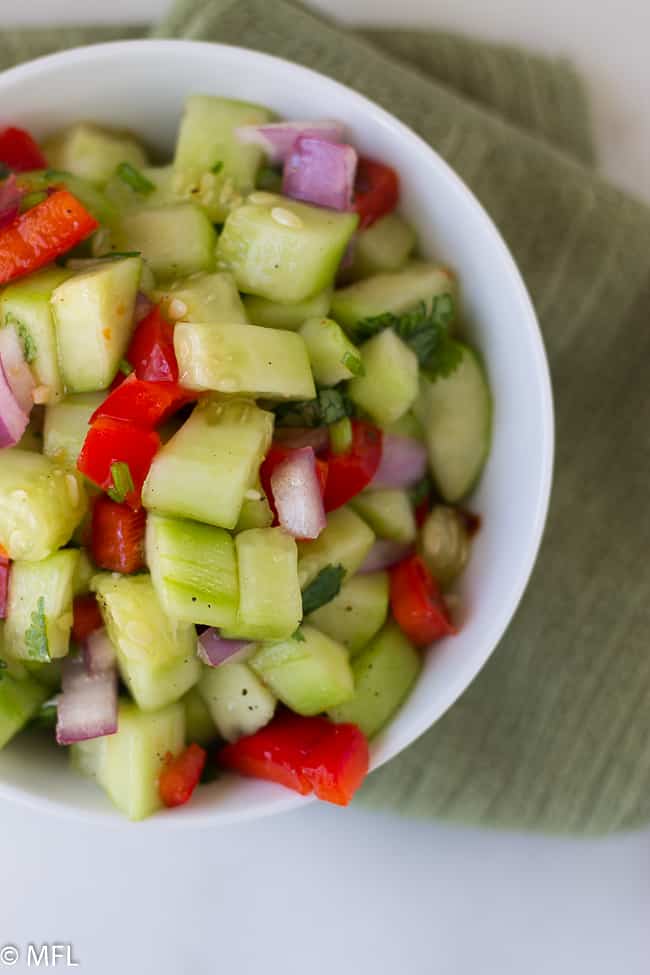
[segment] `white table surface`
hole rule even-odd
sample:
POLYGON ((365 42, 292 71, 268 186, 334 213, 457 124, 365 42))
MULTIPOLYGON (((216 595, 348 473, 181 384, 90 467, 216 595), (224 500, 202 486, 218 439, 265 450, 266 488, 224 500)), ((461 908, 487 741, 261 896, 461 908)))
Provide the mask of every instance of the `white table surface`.
MULTIPOLYGON (((209 973, 289 975, 304 971, 319 975, 551 975, 648 975, 650 965, 650 831, 602 840, 572 840, 464 829, 317 806, 243 827, 170 835, 92 828, 5 805, 0 806, 0 944, 13 943, 25 953, 27 943, 71 942, 81 970, 97 975, 209 973)), ((424 0, 321 0, 321 8, 352 18, 438 24, 573 56, 590 84, 602 163, 611 178, 650 200, 650 63, 647 48, 650 8, 646 0, 424 0)), ((22 5, 0 0, 3 24, 152 18, 167 8, 167 0, 30 0, 22 5)), ((30 970, 20 961, 13 972, 30 970)))

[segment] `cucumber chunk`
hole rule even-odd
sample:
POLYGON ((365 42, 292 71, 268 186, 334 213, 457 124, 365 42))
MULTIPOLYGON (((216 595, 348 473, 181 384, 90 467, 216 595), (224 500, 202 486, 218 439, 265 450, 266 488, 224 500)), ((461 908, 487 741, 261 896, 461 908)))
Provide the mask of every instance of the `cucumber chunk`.
POLYGON ((182 321, 220 323, 247 323, 248 319, 233 277, 228 272, 216 272, 212 273, 197 273, 185 278, 177 280, 154 292, 154 299, 162 303, 163 313, 171 320, 178 319, 182 321), (176 314, 179 304, 185 308, 180 315, 176 314))
POLYGON ((354 336, 354 328, 361 320, 388 312, 400 314, 423 302, 430 306, 432 298, 447 293, 455 296, 457 289, 456 280, 449 270, 435 265, 421 262, 412 262, 400 271, 380 273, 334 292, 331 308, 332 317, 354 336))
POLYGON ((245 295, 243 301, 249 320, 254 324, 261 326, 290 330, 297 330, 306 321, 311 318, 322 318, 328 314, 332 296, 333 289, 329 287, 310 298, 294 303, 289 303, 273 301, 252 295, 245 295))
POLYGON ((115 646, 120 673, 139 707, 145 710, 154 710, 179 699, 198 681, 201 667, 196 652, 196 633, 193 625, 173 619, 166 614, 148 575, 122 576, 101 573, 92 578, 91 588, 96 594, 109 636, 115 646))
POLYGON ((360 351, 348 338, 338 324, 330 318, 309 318, 300 329, 300 333, 306 344, 315 380, 320 386, 334 386, 340 382, 361 374, 364 369, 360 351))
POLYGON ((61 373, 68 392, 88 392, 107 388, 115 377, 120 361, 125 354, 134 325, 134 307, 143 263, 138 256, 119 260, 101 262, 88 270, 75 275, 58 286, 52 294, 51 303, 54 315, 61 373))
POLYGON ((205 324, 179 323, 174 329, 174 346, 179 368, 179 382, 190 389, 213 390, 223 393, 235 393, 271 399, 294 400, 314 399, 316 393, 306 346, 301 336, 291 332, 252 326, 242 329, 238 324, 205 324))
POLYGON ((185 743, 185 711, 181 701, 153 711, 143 712, 132 702, 124 700, 118 706, 118 733, 73 744, 70 748, 71 763, 76 770, 95 779, 106 792, 118 809, 133 821, 144 819, 162 807, 158 786, 159 775, 167 755, 177 756, 182 751, 185 743))
POLYGON ((350 398, 380 424, 388 424, 397 420, 411 408, 418 394, 418 362, 415 353, 389 328, 366 341, 360 348, 365 373, 353 379, 347 387, 350 398))
POLYGON ((144 208, 165 206, 179 201, 172 189, 172 183, 173 171, 171 166, 163 167, 145 167, 139 170, 142 176, 152 187, 145 192, 136 190, 115 171, 104 187, 104 194, 116 211, 125 211, 144 208))
POLYGON ((395 213, 390 213, 375 222, 372 226, 360 232, 356 239, 351 274, 352 278, 361 278, 387 271, 399 270, 407 261, 416 244, 416 235, 414 229, 401 217, 395 213))
POLYGON ((354 683, 347 652, 342 645, 311 626, 306 625, 300 628, 301 639, 290 638, 284 641, 264 644, 250 660, 250 666, 281 701, 295 712, 302 715, 314 715, 348 701, 354 695, 354 683))
POLYGON ((65 170, 98 185, 105 183, 113 174, 120 162, 128 162, 137 167, 147 166, 146 153, 139 144, 130 134, 102 128, 93 124, 82 122, 67 128, 45 142, 43 150, 50 165, 59 170, 65 170))
POLYGON ((61 399, 64 393, 63 381, 59 364, 54 321, 50 301, 53 291, 73 273, 65 269, 52 268, 47 270, 31 274, 4 289, 0 295, 0 319, 3 326, 13 324, 30 355, 30 364, 37 383, 45 388, 44 402, 53 403, 61 399))
POLYGON ((11 676, 4 669, 0 674, 0 749, 4 747, 24 726, 50 695, 50 690, 44 685, 29 677, 18 679, 11 676))
POLYGON ((47 457, 17 448, 0 450, 0 545, 7 551, 10 558, 34 561, 43 559, 67 542, 87 510, 87 499, 81 475, 75 472, 66 472, 47 457))
POLYGON ((421 668, 421 658, 394 622, 389 622, 380 633, 352 662, 355 685, 354 697, 329 711, 330 718, 338 723, 354 722, 369 738, 377 733, 391 718, 407 696, 421 668))
POLYGON ((489 452, 492 420, 492 399, 484 369, 474 351, 463 345, 461 363, 450 376, 431 381, 422 375, 421 392, 416 405, 416 414, 425 430, 431 471, 443 499, 452 503, 459 501, 472 489, 479 477, 489 452))
POLYGON ((214 222, 223 222, 232 207, 241 202, 241 195, 252 191, 263 154, 259 147, 242 143, 234 132, 240 126, 261 124, 272 119, 269 110, 257 105, 206 95, 194 95, 187 98, 178 136, 173 168, 174 172, 173 186, 176 193, 190 197, 201 204, 214 222))
POLYGON ((269 504, 266 498, 260 497, 259 499, 247 498, 244 500, 237 523, 234 530, 239 532, 255 528, 268 528, 273 524, 274 516, 269 504))
POLYGON ((344 584, 336 597, 309 615, 307 621, 344 646, 352 656, 359 652, 375 635, 384 624, 387 618, 389 601, 389 581, 387 572, 377 572, 363 575, 357 575, 344 584))
POLYGON ((203 746, 210 744, 219 734, 209 709, 200 693, 198 685, 194 685, 182 700, 185 709, 186 739, 187 743, 196 743, 203 746))
POLYGON ((10 577, 5 638, 8 649, 12 656, 17 659, 44 662, 65 656, 68 652, 72 619, 73 584, 79 560, 78 550, 61 550, 43 560, 28 562, 18 560, 12 563, 10 577))
POLYGON ((252 202, 259 198, 254 194, 249 201, 232 212, 227 219, 218 243, 217 256, 219 266, 234 273, 239 290, 279 302, 300 302, 316 295, 332 284, 342 256, 358 222, 357 214, 342 213, 297 202, 284 197, 264 193, 264 202, 252 202))
POLYGON ((146 537, 146 561, 151 573, 151 579, 161 604, 168 615, 176 619, 213 626, 224 627, 232 626, 236 618, 239 594, 235 548, 232 537, 223 529, 194 522, 150 514, 147 520, 146 537))
POLYGON ((228 634, 253 639, 282 639, 295 631, 302 617, 302 602, 298 575, 296 541, 280 528, 260 529, 252 529, 238 533, 235 538, 240 586, 240 603, 236 624, 228 634))
POLYGON ((246 401, 236 400, 225 402, 205 400, 196 407, 191 416, 181 428, 155 456, 143 489, 144 506, 156 512, 200 521, 232 530, 237 523, 246 491, 256 483, 260 465, 270 445, 273 427, 273 415, 246 401))
POLYGON ((124 214, 113 236, 113 251, 139 251, 156 276, 163 278, 184 276, 203 271, 211 271, 215 264, 216 233, 212 224, 201 208, 192 203, 180 203, 175 205, 152 207, 124 214))
POLYGON ((358 495, 349 502, 351 507, 369 524, 378 537, 390 539, 401 542, 411 542, 416 538, 417 530, 413 509, 407 491, 395 489, 383 489, 364 492, 358 495))
POLYGON ((277 702, 275 697, 246 663, 230 662, 215 668, 204 667, 198 688, 221 737, 227 741, 232 742, 243 736, 253 734, 268 723, 273 716, 277 702))
POLYGON ((104 192, 91 182, 79 176, 63 170, 46 169, 26 172, 17 175, 18 185, 29 193, 46 191, 51 188, 63 187, 76 197, 98 222, 106 226, 111 227, 115 225, 117 217, 117 210, 111 201, 106 197, 104 192))
POLYGON ((45 455, 52 458, 64 466, 75 468, 80 451, 88 431, 88 424, 92 414, 106 398, 103 392, 83 393, 69 396, 57 404, 46 407, 43 431, 43 451, 45 455))
POLYGON ((350 578, 360 567, 376 538, 369 526, 351 508, 343 507, 329 513, 326 527, 316 540, 298 543, 298 551, 299 559, 298 568, 300 584, 303 589, 328 565, 342 565, 346 572, 346 579, 350 578))

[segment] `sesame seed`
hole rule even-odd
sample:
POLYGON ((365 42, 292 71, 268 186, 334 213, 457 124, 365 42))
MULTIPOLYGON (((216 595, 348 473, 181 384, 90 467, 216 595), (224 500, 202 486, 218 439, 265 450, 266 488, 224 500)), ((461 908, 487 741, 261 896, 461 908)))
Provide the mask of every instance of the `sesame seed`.
POLYGON ((178 320, 184 317, 187 313, 188 309, 186 303, 176 297, 168 303, 168 316, 174 320, 178 320))
POLYGON ((276 201, 276 197, 272 194, 262 191, 257 191, 250 194, 248 198, 248 202, 255 205, 271 205, 276 201))
POLYGON ((245 491, 244 496, 246 500, 257 501, 261 500, 262 496, 260 492, 254 489, 249 489, 245 491))
POLYGON ((271 211, 271 217, 278 224, 295 229, 300 229, 303 225, 301 219, 293 212, 285 208, 279 207, 274 207, 271 211))

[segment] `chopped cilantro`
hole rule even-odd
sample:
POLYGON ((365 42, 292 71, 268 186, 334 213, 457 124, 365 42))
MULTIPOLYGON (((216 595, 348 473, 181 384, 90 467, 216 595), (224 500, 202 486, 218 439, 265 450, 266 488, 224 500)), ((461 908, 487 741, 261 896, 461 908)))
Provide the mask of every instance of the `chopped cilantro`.
POLYGON ((215 162, 211 168, 211 172, 216 174, 220 173, 224 166, 223 160, 218 160, 220 161, 215 162))
POLYGON ((329 425, 347 416, 352 416, 354 412, 353 405, 347 396, 337 388, 327 388, 319 391, 317 398, 312 400, 282 404, 275 408, 276 421, 279 426, 316 427, 323 425, 329 425))
POLYGON ((134 371, 132 365, 125 359, 121 359, 119 365, 119 371, 123 373, 126 376, 130 375, 134 371))
POLYGON ((341 564, 335 565, 329 564, 323 568, 313 580, 305 588, 302 593, 303 616, 306 616, 333 599, 339 593, 343 579, 346 573, 345 569, 341 564))
POLYGON ((37 608, 31 615, 31 623, 25 633, 25 642, 29 659, 45 662, 50 662, 49 646, 47 634, 47 621, 45 613, 45 600, 43 596, 40 596, 37 602, 37 608))
POLYGON ((292 639, 297 642, 305 642, 305 637, 300 627, 292 634, 292 639))
POLYGON ((361 357, 350 352, 346 351, 343 356, 342 360, 342 364, 351 372, 353 376, 363 376, 365 373, 365 368, 361 357))
POLYGON ((153 192, 156 188, 155 184, 150 180, 139 170, 130 163, 125 161, 119 164, 116 168, 116 175, 133 190, 142 195, 148 195, 153 192))
POLYGON ((282 186, 282 170, 273 167, 267 166, 261 168, 258 174, 256 184, 257 189, 269 192, 280 193, 282 186))
POLYGON ((124 462, 116 462, 112 464, 110 469, 113 482, 113 487, 109 488, 107 493, 112 500, 118 503, 123 503, 128 494, 134 491, 134 486, 129 466, 124 462))

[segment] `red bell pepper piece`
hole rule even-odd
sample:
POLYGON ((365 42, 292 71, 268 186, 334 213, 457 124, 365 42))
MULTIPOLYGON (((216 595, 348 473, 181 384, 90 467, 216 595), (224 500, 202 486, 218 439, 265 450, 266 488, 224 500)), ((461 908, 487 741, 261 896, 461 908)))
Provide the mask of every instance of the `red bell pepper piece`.
POLYGON ((137 378, 145 381, 177 383, 179 374, 173 343, 173 326, 163 318, 159 306, 155 306, 139 324, 135 330, 126 356, 127 360, 133 367, 137 378))
POLYGON ((170 807, 181 805, 188 801, 199 782, 205 765, 207 754, 206 750, 194 743, 189 746, 175 758, 168 752, 165 758, 165 763, 160 773, 159 780, 159 793, 165 806, 170 807))
POLYGON ((394 566, 390 573, 390 601, 392 613, 401 629, 416 646, 422 647, 445 635, 453 634, 457 632, 437 583, 421 558, 415 554, 394 566))
POLYGON ((324 501, 326 511, 331 511, 343 505, 360 492, 369 484, 378 469, 382 452, 382 433, 380 429, 365 421, 352 419, 352 441, 348 450, 342 453, 334 453, 330 448, 326 455, 328 470, 324 501))
POLYGON ((397 204, 399 196, 399 180, 396 171, 387 165, 363 157, 358 160, 355 187, 355 195, 353 207, 360 217, 359 229, 364 229, 372 225, 376 220, 394 210, 397 204))
POLYGON ((129 422, 146 429, 155 427, 177 411, 184 405, 197 399, 198 393, 187 390, 175 383, 151 382, 139 379, 133 372, 114 389, 89 419, 91 424, 102 417, 129 422))
POLYGON ((41 202, 16 218, 12 223, 0 231, 0 284, 29 273, 49 263, 69 250, 85 238, 98 227, 98 223, 67 190, 58 190, 41 202))
POLYGON ((14 172, 19 172, 46 168, 48 164, 46 159, 33 138, 27 131, 16 127, 6 127, 0 131, 0 162, 14 172))
POLYGON ((154 431, 146 430, 126 422, 102 417, 94 422, 88 431, 77 462, 77 469, 90 480, 105 491, 115 489, 113 465, 121 463, 127 465, 133 486, 133 490, 127 492, 124 501, 132 510, 138 510, 141 506, 141 491, 153 459, 160 447, 160 438, 154 431))
POLYGON ((109 498, 102 496, 95 501, 92 512, 90 547, 92 558, 96 565, 103 569, 128 574, 138 571, 144 567, 144 539, 146 524, 146 514, 144 510, 134 511, 126 505, 115 502, 109 498))
POLYGON ((73 619, 71 635, 73 640, 77 643, 81 643, 93 632, 103 627, 103 621, 95 595, 91 594, 76 596, 73 602, 73 619))
POLYGON ((221 764, 244 775, 273 781, 304 795, 314 792, 318 798, 341 805, 347 805, 367 774, 369 762, 368 742, 358 726, 351 724, 336 725, 321 717, 304 717, 286 713, 278 716, 268 725, 256 733, 224 747, 219 754, 221 764))
POLYGON ((8 601, 9 581, 11 562, 5 549, 0 545, 0 619, 6 619, 8 601))
MULTIPOLYGON (((260 468, 260 480, 265 494, 274 516, 274 525, 278 525, 278 518, 271 487, 271 479, 274 469, 288 459, 297 448, 288 447, 278 444, 273 444, 266 456, 260 468)), ((316 476, 318 480, 321 494, 324 498, 328 474, 328 462, 319 458, 315 458, 316 476)))

